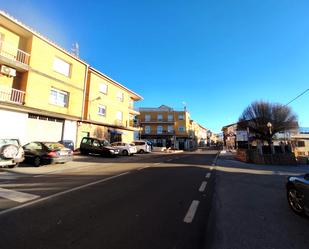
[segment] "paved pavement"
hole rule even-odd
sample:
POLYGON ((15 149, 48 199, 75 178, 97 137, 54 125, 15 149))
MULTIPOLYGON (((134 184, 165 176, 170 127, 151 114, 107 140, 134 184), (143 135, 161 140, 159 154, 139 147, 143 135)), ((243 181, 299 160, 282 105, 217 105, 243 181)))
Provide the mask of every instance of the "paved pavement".
POLYGON ((221 154, 217 161, 215 183, 214 199, 212 203, 211 218, 208 228, 208 244, 208 248, 217 249, 262 249, 308 249, 309 243, 309 219, 295 215, 289 208, 286 199, 285 184, 287 175, 297 175, 309 172, 309 166, 280 166, 256 165, 243 163, 233 160, 230 154, 221 154))
POLYGON ((73 162, 63 165, 54 165, 35 168, 27 166, 14 169, 5 169, 0 172, 0 215, 1 233, 0 248, 34 248, 39 249, 60 248, 130 248, 134 249, 143 248, 151 249, 170 248, 203 248, 207 239, 206 233, 215 178, 211 170, 216 151, 174 154, 151 154, 111 159, 98 157, 87 157, 77 156, 73 162))

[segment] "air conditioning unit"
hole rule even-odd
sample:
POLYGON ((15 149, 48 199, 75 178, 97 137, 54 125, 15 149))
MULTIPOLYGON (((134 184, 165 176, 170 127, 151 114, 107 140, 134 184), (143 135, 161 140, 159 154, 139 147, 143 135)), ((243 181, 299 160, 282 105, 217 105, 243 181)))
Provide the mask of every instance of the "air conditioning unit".
POLYGON ((1 65, 1 71, 0 69, 1 74, 3 74, 11 77, 15 77, 16 75, 16 70, 12 68, 8 67, 4 65, 1 65))

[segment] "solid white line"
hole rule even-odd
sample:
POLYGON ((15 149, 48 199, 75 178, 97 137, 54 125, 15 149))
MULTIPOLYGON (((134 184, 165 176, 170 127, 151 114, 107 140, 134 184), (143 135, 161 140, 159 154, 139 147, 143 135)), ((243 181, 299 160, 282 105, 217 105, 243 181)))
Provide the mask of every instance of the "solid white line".
POLYGON ((205 181, 203 181, 199 189, 199 192, 204 192, 205 188, 206 188, 207 182, 205 181))
POLYGON ((212 173, 207 173, 206 176, 206 178, 210 178, 211 174, 212 173))
POLYGON ((137 169, 138 171, 143 169, 151 167, 152 166, 144 166, 146 167, 142 167, 137 169))
POLYGON ((160 165, 162 163, 154 163, 154 165, 160 165))
POLYGON ((54 194, 40 199, 35 200, 31 202, 26 203, 12 208, 1 211, 0 212, 0 216, 11 212, 17 210, 45 201, 50 199, 64 195, 68 193, 83 189, 88 187, 94 185, 107 181, 111 180, 116 178, 130 173, 131 172, 124 172, 124 173, 106 178, 93 182, 86 184, 70 189, 54 194))
POLYGON ((8 189, 0 188, 0 197, 11 200, 17 202, 21 203, 36 199, 40 197, 41 196, 25 193, 13 190, 8 189))
POLYGON ((191 223, 193 220, 199 204, 199 201, 195 200, 193 201, 192 202, 186 215, 187 216, 185 216, 183 221, 186 223, 191 223))

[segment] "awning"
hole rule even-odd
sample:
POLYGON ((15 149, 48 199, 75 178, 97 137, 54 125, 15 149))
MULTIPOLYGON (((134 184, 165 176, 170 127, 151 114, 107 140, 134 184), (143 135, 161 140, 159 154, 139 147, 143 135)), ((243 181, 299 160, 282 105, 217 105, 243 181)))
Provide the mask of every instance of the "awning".
POLYGON ((116 130, 108 130, 108 132, 110 132, 112 134, 119 134, 119 135, 123 134, 123 132, 116 130))

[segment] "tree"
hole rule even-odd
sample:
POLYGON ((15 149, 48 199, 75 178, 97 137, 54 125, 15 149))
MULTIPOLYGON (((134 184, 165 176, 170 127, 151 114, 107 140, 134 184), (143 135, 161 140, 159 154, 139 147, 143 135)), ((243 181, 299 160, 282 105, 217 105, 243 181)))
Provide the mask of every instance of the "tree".
POLYGON ((263 101, 257 101, 252 103, 245 109, 240 117, 238 122, 237 129, 247 130, 249 129, 250 133, 255 134, 255 138, 260 140, 267 141, 269 145, 272 143, 272 138, 276 133, 291 130, 298 129, 298 124, 297 117, 294 113, 291 108, 285 105, 280 104, 276 103, 271 103, 263 101))

